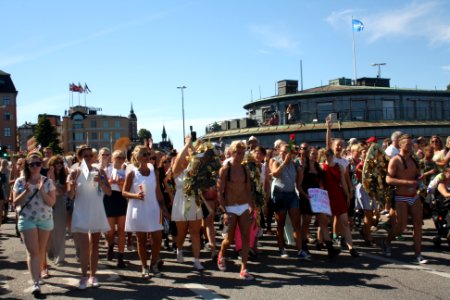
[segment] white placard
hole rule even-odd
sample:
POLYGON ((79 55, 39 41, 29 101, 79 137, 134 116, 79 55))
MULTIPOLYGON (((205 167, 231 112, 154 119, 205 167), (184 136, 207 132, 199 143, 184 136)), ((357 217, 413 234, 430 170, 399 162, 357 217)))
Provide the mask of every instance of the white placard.
POLYGON ((315 213, 324 213, 331 216, 331 212, 329 200, 328 193, 326 190, 315 188, 311 188, 307 190, 310 197, 310 202, 312 211, 315 213))
POLYGON ((88 179, 89 173, 89 169, 84 159, 83 159, 80 165, 80 169, 82 173, 86 180, 88 179))

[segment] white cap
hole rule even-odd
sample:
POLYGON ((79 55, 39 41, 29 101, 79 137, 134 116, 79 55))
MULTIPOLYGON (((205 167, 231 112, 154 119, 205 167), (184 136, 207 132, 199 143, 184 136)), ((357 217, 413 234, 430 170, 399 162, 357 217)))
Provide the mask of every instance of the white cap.
POLYGON ((248 141, 257 141, 258 143, 258 140, 255 136, 251 136, 248 141))

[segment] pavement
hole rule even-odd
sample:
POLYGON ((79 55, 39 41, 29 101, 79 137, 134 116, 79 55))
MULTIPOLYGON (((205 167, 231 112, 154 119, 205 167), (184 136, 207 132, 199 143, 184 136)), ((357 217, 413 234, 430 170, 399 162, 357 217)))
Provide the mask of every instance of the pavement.
MULTIPOLYGON (((423 254, 430 262, 426 265, 420 265, 414 262, 410 226, 404 235, 405 240, 393 242, 392 258, 384 257, 379 246, 364 247, 358 231, 353 232, 354 243, 361 255, 359 258, 352 258, 346 249, 336 258, 331 261, 327 259, 326 251, 318 251, 310 246, 313 257, 311 262, 299 261, 295 256, 296 252, 293 248, 288 249, 289 258, 279 258, 274 236, 262 236, 261 241, 260 254, 249 262, 248 269, 256 278, 252 281, 245 281, 239 278, 239 261, 231 250, 227 254, 227 272, 219 271, 209 252, 202 250, 201 257, 205 271, 194 271, 188 238, 185 243, 185 264, 176 263, 176 254, 170 251, 162 251, 161 256, 164 261, 161 278, 142 279, 140 273, 140 265, 136 251, 125 252, 125 259, 129 266, 124 270, 115 268, 116 261, 106 261, 106 247, 101 245, 98 278, 101 286, 81 291, 77 289, 80 273, 79 264, 76 260, 73 240, 69 236, 66 241, 67 249, 66 265, 60 267, 50 266, 51 277, 42 286, 42 298, 47 299, 296 299, 300 298, 315 299, 435 299, 450 299, 450 247, 445 243, 440 247, 433 247, 434 226, 430 220, 426 220, 424 226, 423 254)), ((9 222, 0 226, 0 299, 35 299, 31 294, 31 280, 27 269, 25 247, 15 235, 13 214, 9 213, 9 222)), ((386 236, 386 231, 380 229, 373 235, 378 242, 386 236)))

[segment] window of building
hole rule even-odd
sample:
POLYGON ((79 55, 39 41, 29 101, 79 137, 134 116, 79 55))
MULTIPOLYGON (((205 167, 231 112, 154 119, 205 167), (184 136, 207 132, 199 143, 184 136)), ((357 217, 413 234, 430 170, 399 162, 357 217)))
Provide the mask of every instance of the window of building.
POLYGON ((114 139, 116 140, 121 138, 121 133, 119 132, 115 132, 114 135, 114 139))
POLYGON ((110 133, 108 132, 104 132, 103 135, 103 140, 109 140, 110 138, 110 133))
POLYGON ((97 140, 98 137, 97 132, 92 132, 91 135, 91 139, 93 140, 97 140))
POLYGON ((435 116, 434 117, 439 120, 442 120, 443 118, 443 101, 435 101, 434 104, 434 112, 435 116))
POLYGON ((417 119, 420 120, 429 120, 430 116, 430 102, 428 101, 420 100, 416 102, 417 115, 417 119))
POLYGON ((3 116, 3 120, 7 120, 5 121, 10 120, 11 120, 11 114, 8 112, 4 112, 3 116))
POLYGON ((10 105, 10 101, 11 103, 10 98, 9 96, 4 96, 3 99, 3 105, 7 105, 6 106, 10 105))
POLYGON ((394 120, 395 116, 394 100, 383 100, 382 105, 383 120, 394 120))
POLYGON ((96 120, 91 120, 91 128, 96 128, 97 127, 97 123, 96 120))
POLYGON ((405 115, 406 120, 414 120, 416 117, 416 101, 414 100, 406 100, 405 115))
POLYGON ((121 128, 120 120, 115 120, 114 124, 115 126, 115 128, 121 128))
POLYGON ((75 132, 74 135, 74 140, 77 141, 82 141, 84 140, 84 136, 83 132, 75 132))
POLYGON ((318 120, 319 122, 323 122, 328 115, 333 112, 333 103, 331 102, 323 102, 321 103, 317 103, 317 114, 318 120))
POLYGON ((104 120, 103 123, 103 128, 109 128, 109 124, 108 120, 104 120))
POLYGON ((73 124, 73 128, 76 129, 82 129, 83 128, 83 124, 78 122, 76 122, 73 124))
POLYGON ((360 121, 366 119, 365 114, 366 116, 366 101, 364 100, 352 100, 351 103, 351 116, 352 120, 360 121))
POLYGON ((5 129, 4 127, 4 136, 6 137, 10 137, 11 135, 11 128, 6 127, 5 129))
POLYGON ((83 116, 81 114, 77 113, 78 114, 73 115, 72 119, 75 121, 80 121, 84 120, 83 116))

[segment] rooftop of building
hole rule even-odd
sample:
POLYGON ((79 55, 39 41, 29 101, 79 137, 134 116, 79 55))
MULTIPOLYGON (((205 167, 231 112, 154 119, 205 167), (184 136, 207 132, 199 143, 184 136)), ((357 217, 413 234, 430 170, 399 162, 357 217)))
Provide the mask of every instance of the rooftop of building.
POLYGON ((17 93, 17 91, 11 78, 10 74, 7 73, 1 70, 0 71, 0 93, 17 93))

